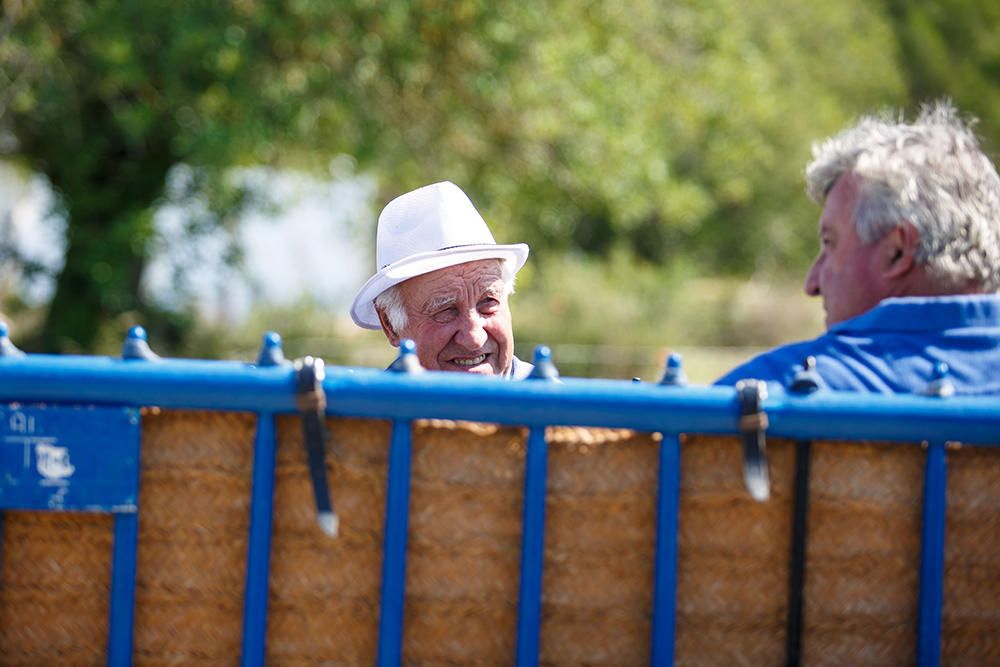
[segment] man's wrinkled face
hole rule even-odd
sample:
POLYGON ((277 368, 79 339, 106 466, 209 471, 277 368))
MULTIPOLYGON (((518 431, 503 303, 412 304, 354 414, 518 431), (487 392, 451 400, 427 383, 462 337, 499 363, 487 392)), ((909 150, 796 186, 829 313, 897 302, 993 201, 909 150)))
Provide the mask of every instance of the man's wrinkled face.
POLYGON ((409 279, 400 284, 402 300, 408 316, 407 324, 403 331, 395 332, 400 338, 413 338, 417 348, 417 355, 422 366, 431 370, 456 371, 497 375, 504 375, 510 367, 513 354, 513 339, 511 317, 502 277, 500 260, 488 259, 460 264, 409 279))
POLYGON ((884 254, 883 241, 864 244, 858 236, 855 224, 855 206, 858 195, 858 184, 854 174, 846 173, 839 177, 828 194, 819 224, 820 251, 807 276, 804 287, 807 295, 822 296, 827 328, 837 323, 857 316, 876 306, 889 293, 881 270, 881 258, 884 254))

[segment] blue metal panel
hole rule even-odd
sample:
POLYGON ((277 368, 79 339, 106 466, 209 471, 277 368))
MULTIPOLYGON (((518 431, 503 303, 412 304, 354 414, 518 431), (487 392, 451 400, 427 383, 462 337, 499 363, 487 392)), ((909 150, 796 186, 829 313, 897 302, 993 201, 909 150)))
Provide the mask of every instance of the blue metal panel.
POLYGON ((388 475, 384 540, 383 572, 377 664, 381 667, 401 665, 409 505, 411 458, 411 425, 409 421, 394 421, 392 429, 388 475))
POLYGON ((542 593, 542 576, 544 553, 544 533, 548 451, 544 427, 532 428, 528 436, 522 531, 522 543, 516 664, 520 667, 537 666, 539 661, 542 593))
POLYGON ((651 663, 655 667, 667 667, 673 665, 675 632, 680 490, 681 451, 678 435, 664 433, 660 448, 657 511, 656 546, 654 578, 654 598, 651 663))
POLYGON ((115 512, 135 512, 138 494, 139 444, 139 415, 135 408, 82 406, 68 407, 11 404, 0 406, 0 506, 7 509, 72 510, 115 512))
POLYGON ((944 565, 946 517, 947 461, 944 443, 933 442, 928 446, 925 474, 920 580, 920 599, 918 633, 918 664, 922 667, 932 667, 940 664, 944 565))
POLYGON ((133 632, 133 622, 134 616, 138 537, 137 514, 116 514, 111 591, 107 664, 111 667, 124 667, 132 664, 133 632))
POLYGON ((245 591, 241 664, 245 667, 264 666, 266 657, 267 611, 269 588, 269 576, 275 476, 276 448, 275 416, 269 413, 259 413, 254 451, 251 504, 245 591))

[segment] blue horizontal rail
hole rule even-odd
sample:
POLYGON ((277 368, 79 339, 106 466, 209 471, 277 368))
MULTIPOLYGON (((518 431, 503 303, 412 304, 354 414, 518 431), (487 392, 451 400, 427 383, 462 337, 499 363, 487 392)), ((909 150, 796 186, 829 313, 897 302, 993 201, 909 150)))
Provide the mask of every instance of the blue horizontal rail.
MULTIPOLYGON (((689 387, 682 390, 644 383, 566 378, 560 383, 539 382, 511 383, 445 373, 395 374, 375 370, 330 367, 324 382, 329 415, 401 419, 442 418, 529 426, 566 425, 615 427, 651 431, 714 433, 737 433, 739 416, 734 390, 722 387, 689 387)), ((293 371, 287 366, 258 367, 237 362, 181 360, 157 361, 124 361, 112 358, 33 355, 19 358, 0 358, 0 401, 94 403, 175 408, 284 413, 296 412, 293 371)), ((970 444, 995 445, 1000 428, 998 401, 992 398, 941 398, 912 395, 884 396, 820 391, 803 397, 772 389, 762 406, 769 416, 769 436, 805 439, 855 439, 905 441, 958 440, 970 444)))

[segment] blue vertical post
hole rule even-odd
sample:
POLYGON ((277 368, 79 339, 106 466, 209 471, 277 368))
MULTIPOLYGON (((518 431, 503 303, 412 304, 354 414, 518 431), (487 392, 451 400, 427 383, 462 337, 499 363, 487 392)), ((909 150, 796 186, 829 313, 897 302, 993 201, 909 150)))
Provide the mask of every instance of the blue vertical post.
MULTIPOLYGON (((110 599, 107 662, 108 667, 130 666, 132 662, 138 540, 138 508, 132 511, 114 514, 114 537, 110 599)), ((134 490, 137 505, 140 476, 141 452, 139 438, 139 428, 133 431, 134 438, 135 464, 130 482, 134 490)), ((138 425, 140 419, 138 409, 128 408, 130 424, 138 425)), ((141 331, 142 327, 132 327, 141 331)))
MULTIPOLYGON (((269 578, 277 440, 274 413, 260 412, 257 416, 257 430, 255 435, 245 588, 241 665, 247 667, 264 665, 266 657, 267 608, 269 594, 269 578)), ((269 331, 264 334, 256 363, 260 369, 288 364, 284 356, 281 336, 275 332, 269 331)))
MULTIPOLYGON (((522 529, 521 564, 517 635, 516 662, 517 667, 530 667, 538 665, 540 653, 542 578, 544 555, 544 528, 547 474, 547 458, 548 452, 544 426, 536 426, 530 429, 527 444, 522 529)), ((533 368, 527 379, 531 381, 557 382, 559 375, 548 346, 540 345, 534 349, 533 368)))
POLYGON ((540 643, 542 576, 544 549, 544 528, 547 472, 547 446, 544 427, 536 427, 531 429, 528 437, 522 532, 522 542, 516 664, 520 667, 538 666, 540 643))
POLYGON ((241 664, 245 667, 264 666, 266 653, 267 609, 269 593, 269 575, 275 478, 276 448, 275 416, 271 413, 263 412, 258 414, 257 430, 255 439, 245 589, 241 664))
POLYGON ((403 627, 410 484, 411 454, 411 421, 393 421, 388 472, 381 600, 377 665, 381 667, 397 666, 401 664, 403 627))
POLYGON ((658 482, 655 564, 654 569, 654 588, 651 663, 654 667, 672 666, 674 658, 679 516, 680 490, 680 444, 678 434, 664 434, 660 447, 658 482))
POLYGON ((920 580, 920 595, 918 633, 918 666, 923 667, 937 666, 940 662, 942 618, 946 515, 947 463, 944 442, 932 442, 928 447, 925 471, 921 559, 920 580))
POLYGON ((138 531, 136 513, 115 514, 108 648, 107 664, 112 667, 132 665, 133 631, 137 561, 138 531))

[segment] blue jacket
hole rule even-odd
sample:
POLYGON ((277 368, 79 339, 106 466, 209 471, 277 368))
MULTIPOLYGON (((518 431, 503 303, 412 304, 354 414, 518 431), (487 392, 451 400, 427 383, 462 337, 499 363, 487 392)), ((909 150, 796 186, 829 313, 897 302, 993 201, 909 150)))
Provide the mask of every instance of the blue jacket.
POLYGON ((934 378, 937 364, 944 361, 949 367, 948 376, 959 395, 1000 395, 1000 298, 996 295, 964 295, 960 296, 889 298, 862 315, 836 324, 816 339, 786 345, 760 355, 723 376, 715 384, 732 385, 741 379, 752 378, 779 383, 786 388, 807 357, 816 358, 816 370, 830 389, 892 394, 921 392, 934 378))

